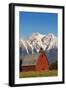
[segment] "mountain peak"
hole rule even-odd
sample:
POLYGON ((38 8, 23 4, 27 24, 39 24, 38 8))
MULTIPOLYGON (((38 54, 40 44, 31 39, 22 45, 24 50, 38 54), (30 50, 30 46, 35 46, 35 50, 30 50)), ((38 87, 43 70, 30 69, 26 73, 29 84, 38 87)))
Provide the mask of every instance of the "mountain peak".
POLYGON ((55 35, 53 33, 49 33, 47 36, 50 38, 55 38, 55 35))
POLYGON ((45 35, 42 34, 38 32, 34 33, 28 38, 31 40, 32 40, 35 39, 33 40, 38 39, 42 39, 45 35))

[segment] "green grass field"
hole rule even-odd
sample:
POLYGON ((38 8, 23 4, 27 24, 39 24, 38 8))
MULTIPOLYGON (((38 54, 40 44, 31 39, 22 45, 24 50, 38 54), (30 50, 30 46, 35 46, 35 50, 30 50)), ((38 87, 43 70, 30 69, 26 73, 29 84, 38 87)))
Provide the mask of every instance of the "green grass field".
POLYGON ((35 77, 44 77, 53 76, 57 76, 58 74, 57 70, 52 70, 50 71, 39 71, 41 72, 33 71, 21 72, 20 71, 20 76, 18 77, 22 78, 35 77))

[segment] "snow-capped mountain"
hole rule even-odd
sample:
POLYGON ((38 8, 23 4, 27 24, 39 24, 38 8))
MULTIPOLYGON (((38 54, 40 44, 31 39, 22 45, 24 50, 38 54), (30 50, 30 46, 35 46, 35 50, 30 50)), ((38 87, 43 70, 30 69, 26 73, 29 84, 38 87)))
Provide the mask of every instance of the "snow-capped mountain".
POLYGON ((57 37, 51 33, 50 33, 47 35, 43 35, 37 32, 38 33, 34 33, 27 39, 26 40, 20 39, 19 44, 20 44, 20 48, 24 51, 25 50, 27 54, 33 53, 32 54, 35 52, 39 52, 41 46, 43 49, 43 50, 47 50, 48 51, 54 48, 57 48, 58 42, 57 37))

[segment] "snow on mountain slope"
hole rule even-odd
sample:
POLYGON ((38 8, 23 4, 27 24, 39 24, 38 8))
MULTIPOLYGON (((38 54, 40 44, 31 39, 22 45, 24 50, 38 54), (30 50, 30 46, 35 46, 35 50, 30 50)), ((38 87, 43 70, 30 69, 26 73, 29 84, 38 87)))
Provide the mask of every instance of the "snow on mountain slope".
POLYGON ((28 50, 30 50, 30 51, 33 55, 33 47, 31 43, 30 45, 30 42, 28 40, 26 41, 28 50))
POLYGON ((25 48, 25 49, 28 55, 28 52, 29 54, 28 49, 26 43, 22 38, 20 41, 20 46, 21 48, 25 48))
POLYGON ((48 49, 49 50, 53 48, 57 48, 58 42, 57 38, 55 37, 55 38, 51 40, 53 41, 51 41, 49 46, 48 49))
POLYGON ((28 54, 31 53, 33 54, 35 52, 33 51, 38 52, 39 52, 41 46, 44 50, 51 50, 53 48, 57 48, 58 41, 56 36, 55 36, 51 33, 50 33, 47 35, 43 35, 37 32, 38 33, 34 33, 26 40, 20 39, 20 47, 23 48, 23 46, 28 54))

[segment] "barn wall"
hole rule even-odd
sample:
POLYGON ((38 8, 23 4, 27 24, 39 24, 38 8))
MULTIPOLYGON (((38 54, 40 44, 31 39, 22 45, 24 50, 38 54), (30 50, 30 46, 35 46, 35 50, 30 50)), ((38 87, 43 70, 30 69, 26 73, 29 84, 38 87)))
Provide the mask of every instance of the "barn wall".
POLYGON ((41 54, 38 59, 36 65, 36 71, 50 70, 49 69, 48 60, 45 54, 41 54))
POLYGON ((35 71, 35 66, 34 65, 32 66, 22 66, 21 72, 22 71, 35 71))

